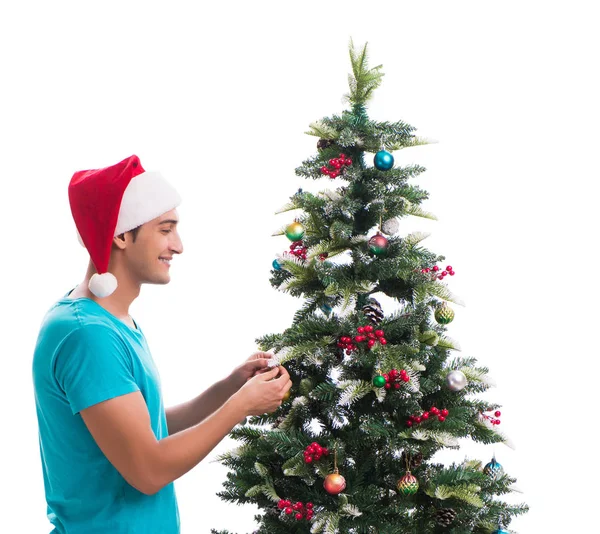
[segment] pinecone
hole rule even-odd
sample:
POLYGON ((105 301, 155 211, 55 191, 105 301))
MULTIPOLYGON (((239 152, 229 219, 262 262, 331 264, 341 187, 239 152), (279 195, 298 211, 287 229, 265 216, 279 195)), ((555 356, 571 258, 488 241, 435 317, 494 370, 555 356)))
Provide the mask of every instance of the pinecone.
POLYGON ((334 144, 334 141, 332 140, 320 138, 317 144, 317 148, 320 149, 325 149, 334 144))
MULTIPOLYGON (((410 461, 408 469, 410 470, 418 468, 421 464, 423 460, 423 453, 419 452, 409 454, 410 461)), ((400 461, 403 468, 406 467, 406 455, 403 450, 400 461)))
POLYGON ((374 299, 369 299, 366 305, 361 309, 369 321, 377 325, 380 324, 384 317, 383 311, 379 302, 374 299))
POLYGON ((436 522, 442 527, 446 527, 450 526, 455 519, 457 514, 453 509, 449 508, 444 508, 436 511, 436 522))

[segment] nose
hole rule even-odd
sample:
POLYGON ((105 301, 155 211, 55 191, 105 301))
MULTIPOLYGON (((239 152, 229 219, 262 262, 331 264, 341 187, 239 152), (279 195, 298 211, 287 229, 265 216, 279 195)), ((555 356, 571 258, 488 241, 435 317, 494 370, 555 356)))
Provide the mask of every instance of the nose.
POLYGON ((176 234, 176 238, 171 245, 170 250, 174 253, 178 254, 182 254, 184 249, 183 250, 183 246, 181 238, 178 233, 174 233, 176 234))

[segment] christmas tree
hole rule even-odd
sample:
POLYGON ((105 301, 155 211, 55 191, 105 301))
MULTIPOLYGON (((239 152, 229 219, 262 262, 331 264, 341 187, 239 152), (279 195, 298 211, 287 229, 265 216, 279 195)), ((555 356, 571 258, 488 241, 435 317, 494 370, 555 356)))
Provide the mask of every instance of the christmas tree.
POLYGON ((381 65, 368 69, 367 45, 357 52, 350 40, 349 109, 311 124, 309 134, 318 138, 315 154, 296 169, 296 175, 309 179, 328 177, 337 188, 313 194, 299 190, 278 213, 296 210, 300 214, 277 233, 291 240, 290 249, 275 259, 271 273, 272 286, 305 300, 286 331, 257 339, 260 349, 273 350, 275 362, 285 366, 295 385, 277 412, 252 418, 232 431, 231 436, 242 444, 218 458, 229 470, 220 498, 237 504, 253 503, 259 507, 257 532, 264 534, 311 533, 419 534, 443 532, 453 534, 505 532, 513 516, 526 512, 528 506, 507 504, 499 497, 514 490, 514 480, 494 458, 468 460, 443 466, 433 456, 442 449, 458 449, 460 437, 489 445, 507 440, 499 430, 500 406, 475 398, 491 386, 487 368, 477 364, 475 357, 458 357, 459 345, 445 333, 455 316, 450 303, 462 304, 446 284, 455 273, 445 259, 420 245, 428 234, 417 232, 399 238, 400 222, 405 216, 436 218, 419 207, 429 194, 410 182, 426 169, 419 166, 394 166, 393 152, 428 142, 414 135, 414 128, 403 122, 376 122, 367 117, 366 104, 382 81, 381 65), (397 307, 386 314, 376 296, 389 296, 397 307))

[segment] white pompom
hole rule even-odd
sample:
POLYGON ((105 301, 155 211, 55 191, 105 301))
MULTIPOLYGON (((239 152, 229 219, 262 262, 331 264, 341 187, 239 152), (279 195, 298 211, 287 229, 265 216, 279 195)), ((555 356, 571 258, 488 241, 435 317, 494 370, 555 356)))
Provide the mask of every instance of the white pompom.
POLYGON ((96 296, 100 298, 104 298, 110 296, 116 289, 118 285, 116 277, 111 273, 108 272, 103 274, 94 274, 91 278, 88 285, 89 290, 96 296))

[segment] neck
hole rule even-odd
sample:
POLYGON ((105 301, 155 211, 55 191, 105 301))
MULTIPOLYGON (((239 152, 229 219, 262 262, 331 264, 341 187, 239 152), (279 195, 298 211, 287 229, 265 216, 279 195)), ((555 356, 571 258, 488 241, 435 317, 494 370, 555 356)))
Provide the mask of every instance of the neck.
POLYGON ((96 271, 92 265, 90 265, 83 281, 71 294, 72 298, 84 297, 94 301, 111 313, 117 317, 126 319, 129 315, 129 309, 134 300, 139 296, 141 287, 140 284, 135 282, 128 277, 127 273, 117 272, 119 269, 111 270, 116 277, 118 282, 118 286, 114 293, 109 296, 104 298, 100 298, 96 296, 89 290, 88 285, 91 278, 96 271))

